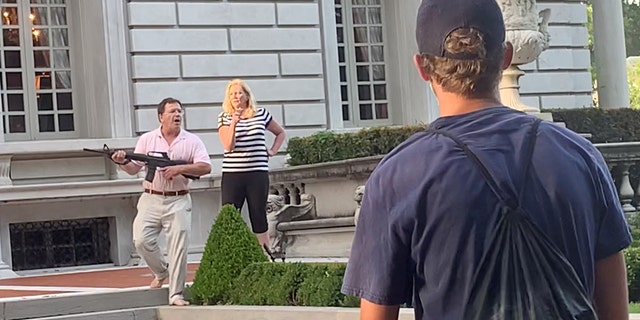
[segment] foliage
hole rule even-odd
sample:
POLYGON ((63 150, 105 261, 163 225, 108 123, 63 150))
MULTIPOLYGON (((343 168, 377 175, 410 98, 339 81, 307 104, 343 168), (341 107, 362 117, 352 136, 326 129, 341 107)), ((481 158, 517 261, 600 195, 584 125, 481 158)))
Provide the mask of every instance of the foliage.
POLYGON ((334 264, 314 263, 255 263, 246 267, 234 282, 234 288, 231 292, 230 299, 231 303, 243 305, 276 305, 354 307, 359 306, 359 300, 351 296, 346 296, 340 292, 343 277, 346 265, 339 263, 334 264))
POLYGON ((626 56, 640 56, 640 2, 631 0, 622 0, 623 8, 623 14, 625 33, 626 56))
POLYGON ((233 205, 227 204, 222 207, 210 232, 200 265, 196 273, 193 286, 189 288, 189 297, 194 303, 203 304, 217 304, 224 303, 228 300, 229 292, 232 288, 232 282, 246 266, 256 262, 263 262, 268 260, 254 235, 243 220, 239 212, 233 205))
POLYGON ((629 302, 640 302, 640 248, 636 247, 630 247, 623 251, 625 259, 627 271, 627 278, 629 293, 629 302))
POLYGON ((386 154, 411 135, 426 128, 422 126, 380 127, 366 128, 354 133, 337 133, 330 131, 322 131, 306 137, 294 137, 289 140, 287 151, 290 157, 288 164, 292 166, 342 160, 370 156, 386 154))
POLYGON ((628 79, 629 85, 630 103, 631 107, 636 109, 640 109, 640 60, 633 65, 628 65, 628 79))
POLYGON ((577 109, 557 109, 543 110, 552 113, 554 121, 558 122, 562 122, 570 129, 579 133, 588 133, 593 136, 589 139, 595 143, 640 141, 640 110, 628 109, 630 108, 616 109, 586 108, 579 108, 577 109))

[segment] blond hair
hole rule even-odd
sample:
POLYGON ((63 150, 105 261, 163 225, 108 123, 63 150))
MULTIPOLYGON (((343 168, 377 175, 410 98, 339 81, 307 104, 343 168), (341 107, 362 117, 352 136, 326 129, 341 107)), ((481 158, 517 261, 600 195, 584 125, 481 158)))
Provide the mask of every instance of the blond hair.
POLYGON ((485 98, 494 95, 502 75, 502 63, 504 59, 505 47, 501 46, 493 52, 487 51, 482 34, 478 30, 471 28, 461 28, 452 32, 445 41, 445 50, 450 53, 463 53, 472 55, 477 58, 470 60, 459 60, 422 54, 422 66, 427 74, 447 92, 455 93, 466 98, 485 98))
POLYGON ((232 79, 228 84, 225 91, 225 95, 224 100, 222 106, 224 112, 228 114, 234 113, 234 109, 231 103, 230 94, 231 89, 234 85, 238 85, 242 88, 244 92, 247 97, 247 110, 245 115, 248 117, 253 117, 257 111, 257 105, 254 97, 249 87, 243 80, 239 79, 232 79))

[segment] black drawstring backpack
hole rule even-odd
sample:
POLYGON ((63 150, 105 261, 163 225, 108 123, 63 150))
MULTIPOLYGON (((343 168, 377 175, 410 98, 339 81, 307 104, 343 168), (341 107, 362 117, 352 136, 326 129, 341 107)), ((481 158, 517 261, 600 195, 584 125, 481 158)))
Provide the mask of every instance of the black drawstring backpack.
POLYGON ((490 239, 473 278, 471 288, 465 304, 464 319, 481 320, 493 319, 500 320, 543 319, 597 319, 592 303, 573 268, 559 250, 531 220, 521 205, 527 181, 540 120, 536 118, 525 142, 523 169, 521 175, 522 186, 517 190, 518 198, 515 204, 499 186, 492 174, 474 153, 456 137, 443 130, 429 130, 452 139, 475 165, 494 194, 498 197, 502 207, 499 220, 494 229, 489 233, 490 239))

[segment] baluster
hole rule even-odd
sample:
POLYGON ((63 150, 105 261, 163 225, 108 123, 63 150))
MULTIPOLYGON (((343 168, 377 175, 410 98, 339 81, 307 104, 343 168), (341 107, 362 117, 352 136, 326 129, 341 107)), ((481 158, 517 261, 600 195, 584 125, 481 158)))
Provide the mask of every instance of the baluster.
POLYGON ((10 177, 11 169, 11 161, 12 155, 7 155, 9 156, 0 156, 0 185, 12 185, 12 181, 10 177))
POLYGON ((633 163, 623 162, 619 164, 619 171, 621 175, 619 191, 619 195, 620 201, 622 205, 623 211, 628 215, 635 212, 636 208, 631 204, 635 193, 631 185, 629 177, 629 169, 632 164, 633 163))

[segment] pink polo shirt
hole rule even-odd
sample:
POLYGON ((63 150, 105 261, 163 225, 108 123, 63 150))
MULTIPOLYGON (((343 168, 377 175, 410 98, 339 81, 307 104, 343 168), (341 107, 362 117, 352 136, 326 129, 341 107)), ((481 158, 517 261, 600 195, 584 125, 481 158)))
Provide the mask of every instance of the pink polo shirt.
MULTIPOLYGON (((135 153, 147 154, 154 151, 161 152, 166 152, 171 160, 184 160, 193 163, 202 162, 211 164, 210 157, 201 139, 195 135, 184 130, 180 130, 178 137, 169 145, 166 139, 162 136, 160 128, 159 128, 141 135, 136 145, 135 153)), ((186 178, 181 175, 175 177, 171 180, 164 179, 160 172, 163 168, 158 168, 154 177, 153 184, 143 180, 143 187, 147 189, 152 189, 158 191, 174 191, 187 190, 191 180, 186 178)), ((156 154, 151 155, 160 156, 156 154)))

